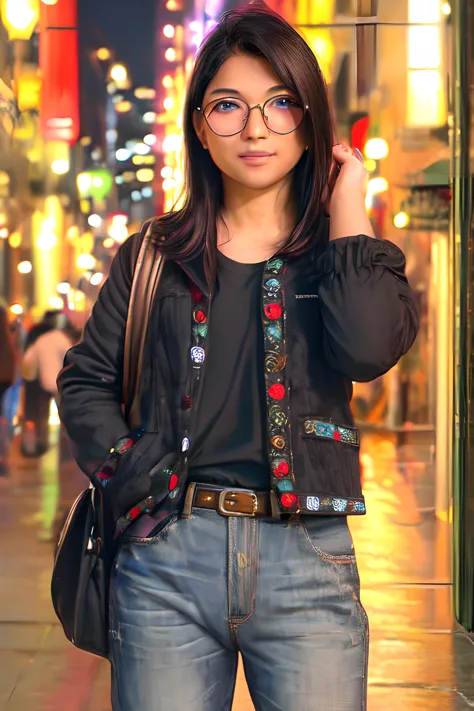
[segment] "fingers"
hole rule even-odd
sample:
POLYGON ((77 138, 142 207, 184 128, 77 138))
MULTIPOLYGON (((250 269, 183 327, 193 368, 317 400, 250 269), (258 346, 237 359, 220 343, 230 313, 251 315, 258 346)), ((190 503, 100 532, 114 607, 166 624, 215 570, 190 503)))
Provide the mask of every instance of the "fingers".
POLYGON ((364 164, 364 159, 362 154, 359 149, 355 148, 353 151, 346 143, 340 143, 333 146, 333 156, 335 160, 339 163, 345 163, 350 161, 354 156, 360 163, 364 164))

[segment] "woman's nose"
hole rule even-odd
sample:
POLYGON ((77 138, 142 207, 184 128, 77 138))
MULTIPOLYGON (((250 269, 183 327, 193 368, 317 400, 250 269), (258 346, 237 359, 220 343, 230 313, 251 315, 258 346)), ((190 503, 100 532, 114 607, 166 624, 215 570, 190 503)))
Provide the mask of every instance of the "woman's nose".
POLYGON ((265 138, 269 136, 269 130, 264 120, 263 111, 262 107, 259 104, 250 109, 246 125, 242 133, 243 140, 265 138))

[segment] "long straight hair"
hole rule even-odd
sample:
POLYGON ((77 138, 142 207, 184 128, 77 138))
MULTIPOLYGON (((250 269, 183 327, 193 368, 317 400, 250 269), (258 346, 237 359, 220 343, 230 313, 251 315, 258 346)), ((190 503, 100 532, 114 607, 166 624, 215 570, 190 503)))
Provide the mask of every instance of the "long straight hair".
POLYGON ((281 251, 289 255, 301 254, 324 232, 319 230, 324 206, 331 192, 332 169, 333 123, 326 83, 314 54, 302 37, 281 17, 262 4, 251 4, 243 8, 225 13, 218 24, 201 45, 190 80, 185 106, 183 123, 185 163, 184 203, 182 208, 159 217, 154 223, 153 232, 167 258, 185 261, 204 251, 206 275, 211 287, 214 281, 217 247, 217 218, 223 202, 223 191, 221 173, 199 140, 193 125, 194 112, 201 104, 207 87, 224 62, 234 54, 245 54, 265 58, 283 83, 299 97, 303 105, 308 106, 304 125, 308 147, 293 171, 293 193, 298 209, 297 223, 281 251))

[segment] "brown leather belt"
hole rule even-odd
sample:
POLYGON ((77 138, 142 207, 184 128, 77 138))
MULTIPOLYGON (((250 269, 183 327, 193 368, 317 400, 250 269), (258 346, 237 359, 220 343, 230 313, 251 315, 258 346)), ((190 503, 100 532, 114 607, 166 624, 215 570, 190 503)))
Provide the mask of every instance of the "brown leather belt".
POLYGON ((268 517, 274 519, 279 519, 296 515, 318 515, 331 516, 364 515, 366 511, 364 497, 352 497, 348 498, 325 494, 305 493, 301 492, 288 494, 284 493, 278 499, 278 494, 273 491, 259 491, 247 489, 227 488, 192 482, 187 487, 182 516, 189 519, 193 507, 212 509, 224 516, 247 516, 268 517))
POLYGON ((221 488, 210 488, 203 485, 197 484, 194 490, 192 505, 194 507, 216 510, 222 515, 227 516, 256 516, 267 517, 271 516, 270 507, 270 498, 268 492, 243 489, 221 488))

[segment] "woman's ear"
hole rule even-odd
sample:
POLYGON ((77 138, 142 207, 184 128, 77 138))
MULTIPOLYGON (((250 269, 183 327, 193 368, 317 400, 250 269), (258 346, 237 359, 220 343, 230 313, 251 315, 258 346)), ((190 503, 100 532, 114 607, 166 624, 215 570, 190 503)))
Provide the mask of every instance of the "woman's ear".
POLYGON ((205 126, 204 125, 204 121, 201 113, 195 110, 193 117, 193 124, 196 134, 204 149, 207 150, 208 146, 207 146, 205 126))

